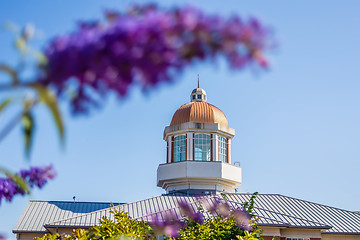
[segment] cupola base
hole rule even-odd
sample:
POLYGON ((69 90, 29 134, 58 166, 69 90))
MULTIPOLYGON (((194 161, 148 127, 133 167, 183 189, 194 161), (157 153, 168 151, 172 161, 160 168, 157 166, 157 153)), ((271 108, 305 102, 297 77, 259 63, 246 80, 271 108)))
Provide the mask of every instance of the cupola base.
POLYGON ((157 172, 157 186, 163 188, 168 193, 180 192, 187 194, 208 194, 222 192, 234 192, 237 187, 241 184, 241 167, 218 161, 183 161, 159 165, 157 172))

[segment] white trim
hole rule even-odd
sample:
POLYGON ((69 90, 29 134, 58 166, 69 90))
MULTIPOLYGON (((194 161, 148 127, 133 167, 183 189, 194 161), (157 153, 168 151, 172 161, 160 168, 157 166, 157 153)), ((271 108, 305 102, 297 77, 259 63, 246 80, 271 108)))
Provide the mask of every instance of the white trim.
POLYGON ((168 150, 167 155, 168 153, 168 158, 169 162, 167 163, 171 163, 172 161, 172 155, 171 157, 172 149, 172 142, 171 140, 172 136, 168 136, 167 142, 168 144, 167 143, 168 147, 168 150))
POLYGON ((193 153, 193 145, 192 147, 193 143, 193 134, 192 132, 188 132, 186 133, 187 143, 187 153, 186 160, 194 160, 192 159, 193 153))
POLYGON ((228 154, 229 164, 231 164, 231 138, 228 138, 228 154))
POLYGON ((219 154, 218 141, 218 134, 213 134, 213 151, 214 161, 219 161, 219 156, 218 152, 219 154))

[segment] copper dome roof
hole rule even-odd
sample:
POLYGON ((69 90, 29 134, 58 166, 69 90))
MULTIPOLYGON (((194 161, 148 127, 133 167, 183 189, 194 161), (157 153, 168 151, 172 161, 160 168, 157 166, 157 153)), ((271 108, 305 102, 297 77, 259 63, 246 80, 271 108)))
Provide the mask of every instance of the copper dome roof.
POLYGON ((218 108, 206 102, 200 101, 195 101, 183 105, 177 110, 173 116, 170 126, 184 123, 188 122, 211 123, 217 123, 224 126, 228 127, 228 122, 226 117, 224 113, 218 108))

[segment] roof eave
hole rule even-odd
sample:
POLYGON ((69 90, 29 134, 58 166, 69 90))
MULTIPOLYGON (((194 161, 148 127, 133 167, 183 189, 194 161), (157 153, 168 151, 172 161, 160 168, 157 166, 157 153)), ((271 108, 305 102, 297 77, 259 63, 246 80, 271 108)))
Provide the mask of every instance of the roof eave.
POLYGON ((30 230, 32 231, 22 230, 12 230, 12 231, 14 234, 19 233, 49 233, 49 231, 38 231, 30 230))
POLYGON ((320 234, 324 234, 337 235, 360 235, 360 232, 323 232, 320 234))
POLYGON ((289 228, 295 228, 310 229, 325 229, 327 230, 333 228, 330 226, 289 226, 289 228))
POLYGON ((77 225, 78 226, 73 225, 69 226, 70 225, 44 225, 44 226, 46 229, 51 228, 73 228, 71 229, 78 228, 87 228, 87 229, 92 227, 93 226, 77 225))

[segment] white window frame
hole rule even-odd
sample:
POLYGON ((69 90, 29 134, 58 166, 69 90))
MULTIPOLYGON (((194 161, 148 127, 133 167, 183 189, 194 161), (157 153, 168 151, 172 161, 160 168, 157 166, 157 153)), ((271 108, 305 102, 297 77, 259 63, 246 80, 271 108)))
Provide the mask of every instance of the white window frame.
POLYGON ((173 162, 178 162, 187 160, 186 159, 186 135, 179 135, 174 137, 174 141, 173 148, 174 146, 173 153, 173 162))
POLYGON ((194 149, 193 147, 194 153, 194 160, 197 161, 211 161, 211 136, 210 134, 200 133, 196 133, 194 136, 194 149), (196 149, 202 149, 200 151, 196 149), (204 159, 204 154, 206 155, 204 159), (198 157, 201 156, 201 159, 198 157), (198 137, 201 136, 201 138, 198 137))
POLYGON ((218 149, 219 161, 227 163, 228 161, 228 140, 227 138, 220 135, 218 137, 218 149))

